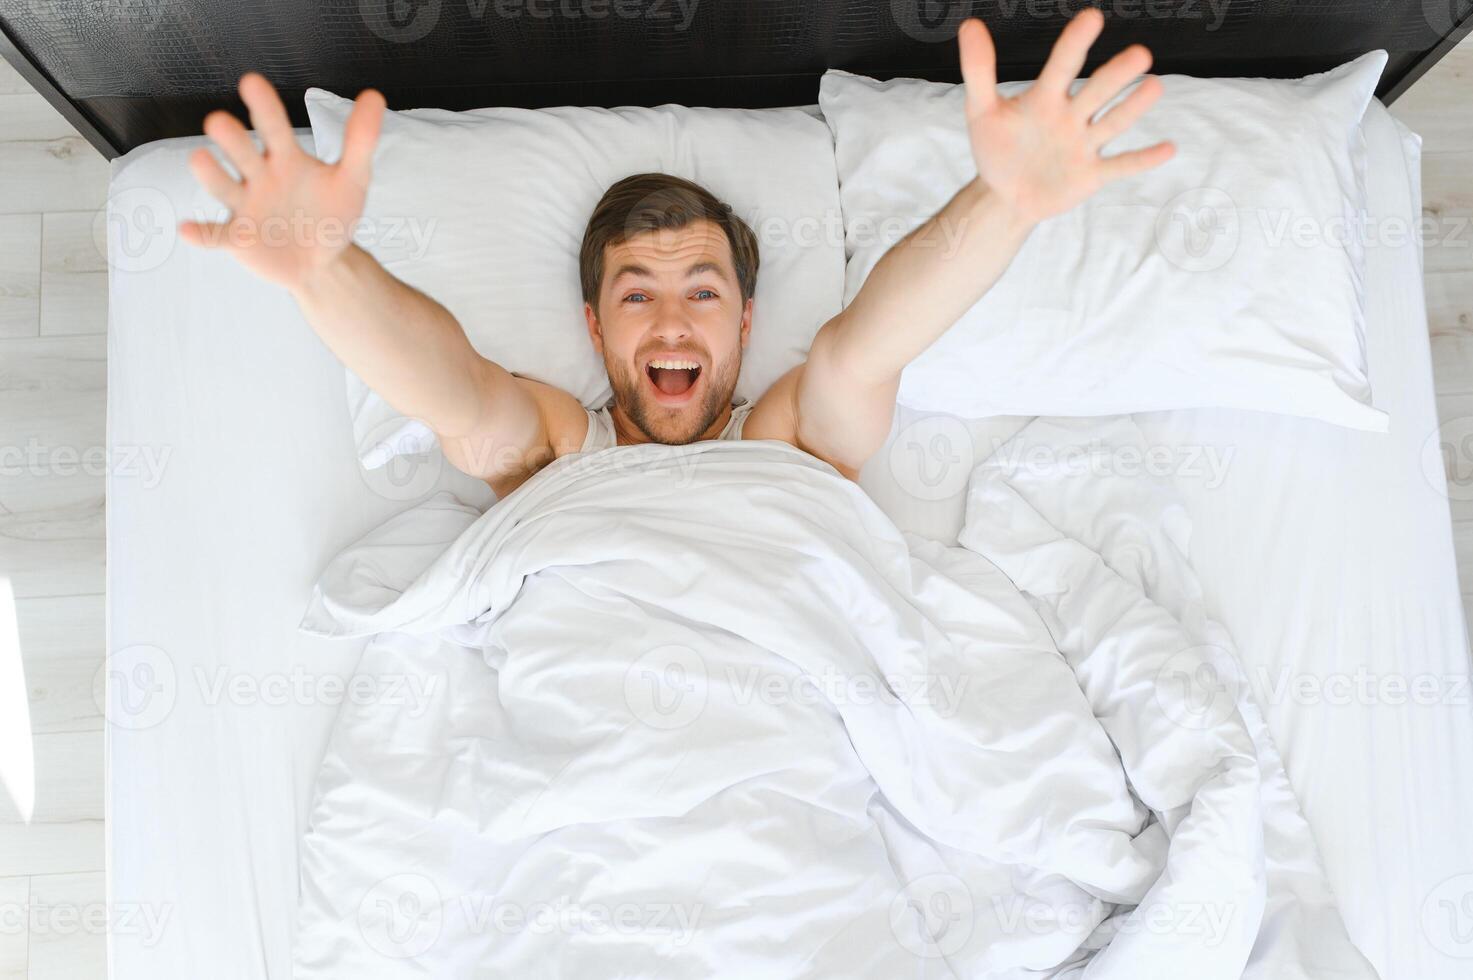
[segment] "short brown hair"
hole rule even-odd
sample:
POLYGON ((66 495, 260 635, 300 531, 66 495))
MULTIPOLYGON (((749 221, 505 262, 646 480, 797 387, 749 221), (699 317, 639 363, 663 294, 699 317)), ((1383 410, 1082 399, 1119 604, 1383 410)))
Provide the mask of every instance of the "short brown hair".
POLYGON ((694 182, 663 173, 644 173, 623 178, 608 188, 591 215, 581 243, 579 259, 581 287, 584 300, 595 308, 604 273, 604 253, 608 246, 617 245, 639 234, 655 231, 680 229, 697 220, 708 220, 722 228, 729 244, 743 301, 754 295, 759 263, 758 241, 752 230, 728 205, 694 182))

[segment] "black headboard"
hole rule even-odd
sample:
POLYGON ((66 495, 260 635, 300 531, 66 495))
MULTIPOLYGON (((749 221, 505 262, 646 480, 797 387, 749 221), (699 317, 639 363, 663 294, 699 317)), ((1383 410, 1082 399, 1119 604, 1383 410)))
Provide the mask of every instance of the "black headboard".
MULTIPOLYGON (((812 103, 822 71, 834 66, 879 77, 911 76, 956 81, 956 25, 967 15, 983 16, 997 39, 1003 80, 1035 76, 1062 24, 1085 0, 7 0, 0 8, 0 52, 108 157, 159 138, 197 133, 205 111, 222 106, 242 111, 233 94, 235 81, 245 69, 260 70, 282 89, 302 125, 300 92, 314 84, 349 95, 368 85, 380 88, 393 108, 645 104, 664 103, 751 107, 812 103)), ((1290 77, 1324 70, 1371 49, 1385 48, 1391 56, 1378 95, 1391 101, 1473 27, 1473 0, 1090 0, 1105 12, 1107 25, 1095 57, 1102 58, 1135 40, 1151 46, 1158 71, 1201 75, 1290 77)))

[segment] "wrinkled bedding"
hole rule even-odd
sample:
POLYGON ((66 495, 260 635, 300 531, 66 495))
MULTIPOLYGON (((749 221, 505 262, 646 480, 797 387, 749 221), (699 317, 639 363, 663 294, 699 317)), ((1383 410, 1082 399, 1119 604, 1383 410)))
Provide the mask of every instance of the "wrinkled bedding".
POLYGON ((973 472, 960 548, 906 536, 854 485, 798 450, 768 442, 629 447, 561 459, 484 514, 444 493, 400 514, 342 553, 323 574, 302 628, 328 636, 372 635, 319 776, 303 858, 297 976, 710 977, 1374 977, 1343 928, 1308 831, 1225 632, 1207 619, 1185 552, 1190 528, 1167 483, 1112 475, 1078 463, 1142 441, 1128 418, 1069 423, 1038 419, 1014 438, 1043 452, 1000 452, 973 472))

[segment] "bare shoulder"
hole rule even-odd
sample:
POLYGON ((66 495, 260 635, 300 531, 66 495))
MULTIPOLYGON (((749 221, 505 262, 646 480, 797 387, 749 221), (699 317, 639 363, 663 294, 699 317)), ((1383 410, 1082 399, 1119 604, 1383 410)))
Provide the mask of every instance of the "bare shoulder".
POLYGON ((478 419, 457 434, 437 433, 447 460, 462 471, 486 482, 502 497, 557 457, 580 451, 587 432, 588 418, 580 403, 568 393, 550 385, 512 375, 491 364, 492 380, 483 390, 484 405, 478 419))
POLYGON ((771 439, 785 442, 831 465, 849 480, 858 480, 859 466, 846 464, 841 453, 825 451, 824 446, 802 438, 804 430, 800 413, 800 392, 809 364, 805 362, 786 373, 756 402, 742 430, 743 439, 771 439))

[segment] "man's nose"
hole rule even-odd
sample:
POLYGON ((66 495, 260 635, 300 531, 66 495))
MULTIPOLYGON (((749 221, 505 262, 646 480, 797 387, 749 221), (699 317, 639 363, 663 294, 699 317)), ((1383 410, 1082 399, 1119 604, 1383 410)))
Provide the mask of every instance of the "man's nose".
POLYGON ((656 337, 667 343, 688 339, 693 333, 690 320, 681 304, 662 303, 657 313, 653 331, 656 337))

